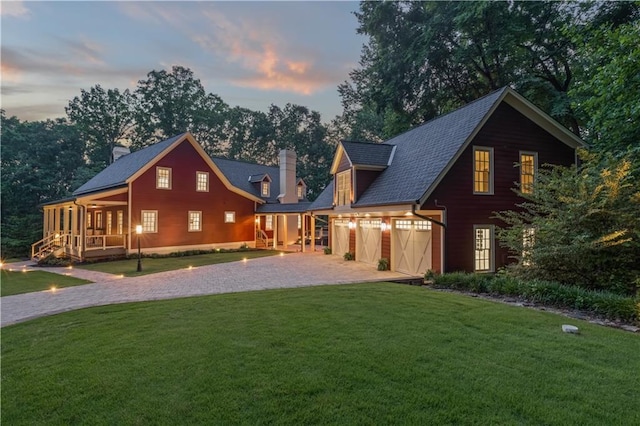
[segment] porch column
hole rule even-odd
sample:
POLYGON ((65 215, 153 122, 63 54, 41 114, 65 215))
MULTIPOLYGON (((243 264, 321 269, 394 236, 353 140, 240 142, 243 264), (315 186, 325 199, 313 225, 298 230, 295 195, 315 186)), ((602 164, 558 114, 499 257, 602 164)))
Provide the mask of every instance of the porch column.
POLYGON ((283 233, 282 231, 283 237, 283 247, 286 251, 288 244, 288 216, 285 214, 282 215, 283 233))
POLYGON ((310 227, 311 235, 310 248, 311 252, 315 252, 316 237, 315 236, 315 217, 314 215, 310 215, 310 227))
POLYGON ((302 213, 298 216, 300 217, 301 225, 301 230, 300 228, 301 234, 301 251, 303 254, 306 250, 306 219, 305 215, 302 213))
POLYGON ((78 221, 77 212, 77 208, 74 204, 73 206, 72 204, 70 212, 71 216, 71 245, 73 250, 77 250, 77 241, 76 241, 78 221))
POLYGON ((273 242, 272 240, 273 249, 275 250, 277 249, 278 231, 278 216, 274 214, 272 220, 273 220, 272 224, 273 234, 273 242))
POLYGON ((49 215, 50 209, 45 207, 43 211, 43 238, 44 238, 48 235, 49 225, 49 215))

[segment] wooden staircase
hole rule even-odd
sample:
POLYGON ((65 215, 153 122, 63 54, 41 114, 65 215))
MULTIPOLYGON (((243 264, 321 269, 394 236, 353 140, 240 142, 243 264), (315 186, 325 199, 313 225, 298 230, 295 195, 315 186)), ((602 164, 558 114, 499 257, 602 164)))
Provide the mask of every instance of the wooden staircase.
POLYGON ((256 233, 256 248, 270 248, 273 242, 273 239, 269 239, 266 233, 262 230, 257 230, 256 233))

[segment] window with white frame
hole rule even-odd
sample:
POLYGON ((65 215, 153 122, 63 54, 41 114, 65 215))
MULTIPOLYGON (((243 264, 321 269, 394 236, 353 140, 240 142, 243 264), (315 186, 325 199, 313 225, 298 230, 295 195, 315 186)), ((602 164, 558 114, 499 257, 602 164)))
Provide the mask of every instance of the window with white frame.
POLYGON ((103 222, 102 217, 103 219, 102 211, 96 211, 95 214, 95 225, 96 229, 103 229, 103 222))
POLYGON ((474 243, 475 247, 474 262, 474 270, 477 272, 492 272, 494 267, 494 230, 493 225, 474 225, 474 243))
POLYGON ((537 165, 537 153, 531 152, 520 152, 520 189, 522 193, 529 194, 533 192, 533 187, 537 165))
POLYGON ((87 212, 87 228, 90 229, 92 228, 92 214, 91 212, 87 212))
POLYGON ((535 228, 531 226, 523 228, 523 239, 522 260, 522 265, 526 266, 530 266, 532 264, 531 259, 531 251, 535 241, 535 228))
POLYGON ((408 230, 412 229, 412 221, 410 220, 396 220, 395 223, 395 228, 397 229, 401 229, 408 230))
POLYGON ((233 211, 225 211, 224 214, 224 219, 225 223, 235 223, 235 212, 233 211))
POLYGON ((157 225, 158 213, 154 210, 141 210, 141 217, 142 233, 156 233, 158 228, 157 225))
POLYGON ((336 204, 340 206, 343 205, 350 205, 351 201, 351 170, 346 170, 348 171, 341 172, 336 175, 337 187, 337 195, 336 204))
POLYGON ((117 234, 121 235, 123 234, 124 224, 124 217, 123 212, 124 211, 120 210, 118 211, 117 212, 117 234))
POLYGON ((473 194, 493 194, 493 148, 475 147, 473 148, 474 188, 473 194))
POLYGON ((111 235, 112 233, 112 213, 111 211, 107 211, 106 214, 106 228, 105 232, 107 235, 111 235))
POLYGON ((299 200, 304 199, 305 196, 304 185, 300 184, 297 187, 297 196, 299 200))
POLYGON ((191 232, 197 232, 202 230, 202 212, 200 211, 189 211, 188 214, 188 231, 191 232))
POLYGON ((424 221, 415 221, 414 224, 416 231, 429 231, 432 229, 432 225, 430 221, 426 221, 422 220, 424 221))
POLYGON ((270 193, 270 182, 267 180, 261 182, 261 195, 264 197, 268 197, 270 193))
POLYGON ((171 189, 171 168, 161 167, 156 167, 156 189, 171 189))
POLYGON ((206 172, 197 171, 196 174, 196 191, 199 192, 208 192, 209 190, 209 174, 210 173, 206 172))
POLYGON ((273 230, 273 215, 267 215, 265 218, 265 229, 268 230, 273 230))

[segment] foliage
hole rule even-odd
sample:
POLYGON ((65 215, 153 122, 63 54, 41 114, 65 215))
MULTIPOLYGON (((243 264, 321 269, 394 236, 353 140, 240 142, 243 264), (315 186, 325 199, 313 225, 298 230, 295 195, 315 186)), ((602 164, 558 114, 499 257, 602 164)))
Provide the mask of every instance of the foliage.
POLYGON ((351 252, 347 252, 343 254, 343 259, 347 261, 351 261, 355 260, 355 254, 351 252))
POLYGON ((19 271, 9 271, 4 269, 0 272, 2 281, 1 292, 2 297, 25 293, 50 290, 53 286, 57 289, 67 287, 80 285, 90 283, 89 281, 68 276, 41 271, 29 271, 25 272, 19 271))
POLYGON ((1 150, 1 164, 2 168, 1 193, 2 253, 3 257, 28 256, 30 244, 42 238, 42 216, 38 209, 40 204, 67 196, 74 189, 71 185, 77 175, 84 170, 85 161, 84 157, 85 145, 75 127, 63 119, 51 120, 39 122, 22 122, 15 117, 6 118, 4 111, 1 111, 0 137, 2 141, 1 150))
POLYGON ((386 258, 380 258, 378 261, 377 270, 380 271, 385 271, 389 269, 389 260, 386 258))
POLYGON ((497 230, 497 235, 502 245, 508 248, 518 262, 509 269, 522 277, 547 279, 591 289, 605 289, 624 294, 634 294, 640 281, 640 223, 637 218, 640 207, 640 171, 629 158, 618 159, 610 155, 583 154, 581 166, 572 168, 554 167, 540 170, 532 194, 522 194, 526 201, 519 205, 520 210, 499 212, 496 217, 504 221, 508 227, 497 230))
POLYGON ((43 267, 65 267, 73 265, 74 263, 72 259, 68 257, 59 257, 52 253, 45 257, 38 260, 37 265, 43 267))
POLYGON ((473 274, 458 272, 440 275, 434 278, 434 287, 497 295, 519 297, 523 300, 551 307, 574 309, 591 313, 608 319, 628 321, 640 321, 640 300, 605 291, 589 290, 575 286, 565 285, 554 282, 535 279, 527 280, 504 274, 500 275, 473 274))
POLYGON ((332 251, 330 247, 325 247, 324 246, 323 251, 325 255, 329 255, 332 254, 332 251))
POLYGON ((81 88, 81 95, 73 98, 65 109, 71 123, 75 124, 77 129, 86 143, 86 152, 89 162, 103 167, 112 162, 112 152, 117 143, 131 137, 134 124, 134 111, 135 105, 134 98, 127 88, 121 93, 118 88, 105 90, 98 84, 87 91, 81 88))
POLYGON ((9 425, 55 424, 421 424, 509 424, 600 425, 638 423, 637 395, 640 366, 637 335, 572 319, 582 332, 579 337, 560 332, 564 318, 550 313, 520 309, 475 298, 390 283, 363 284, 252 292, 96 307, 29 321, 2 329, 2 421, 9 425))

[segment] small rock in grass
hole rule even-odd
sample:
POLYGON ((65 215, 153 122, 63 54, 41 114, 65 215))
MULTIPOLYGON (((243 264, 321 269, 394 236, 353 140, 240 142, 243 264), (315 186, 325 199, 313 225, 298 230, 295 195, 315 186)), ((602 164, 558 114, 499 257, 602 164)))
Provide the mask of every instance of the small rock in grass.
POLYGON ((624 330, 636 333, 640 331, 640 328, 638 327, 633 326, 629 325, 621 325, 620 328, 624 330))
POLYGON ((572 325, 564 324, 562 326, 562 331, 566 333, 570 333, 575 334, 579 333, 579 331, 578 327, 572 325))

